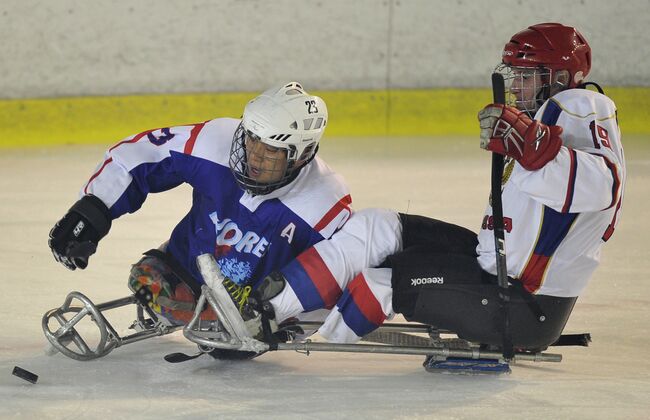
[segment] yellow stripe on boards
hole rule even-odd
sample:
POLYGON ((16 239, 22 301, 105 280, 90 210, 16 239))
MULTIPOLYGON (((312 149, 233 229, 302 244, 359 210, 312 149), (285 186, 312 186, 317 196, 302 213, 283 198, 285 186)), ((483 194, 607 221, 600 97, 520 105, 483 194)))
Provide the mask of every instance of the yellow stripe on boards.
MULTIPOLYGON (((228 93, 65 98, 0 100, 0 147, 15 147, 72 144, 114 143, 130 135, 152 128, 193 123, 219 117, 240 117, 246 103, 258 93, 228 93)), ((478 135, 477 113, 492 97, 490 89, 425 89, 419 90, 363 91, 327 91, 314 93, 324 98, 328 106, 330 117, 326 136, 407 136, 478 135)), ((650 134, 650 87, 605 88, 606 93, 617 103, 619 120, 623 134, 650 134)))
POLYGON ((487 89, 432 89, 426 90, 358 91, 320 92, 327 104, 330 115, 330 124, 326 133, 333 136, 422 136, 456 134, 465 135, 478 134, 478 123, 476 115, 481 108, 489 103, 491 96, 491 91, 487 89))
POLYGON ((626 134, 650 134, 650 87, 618 87, 616 88, 604 88, 605 93, 615 102, 618 112, 618 119, 624 141, 626 134))
POLYGON ((13 100, 0 100, 0 145, 5 146, 34 146, 68 144, 114 143, 130 135, 152 128, 201 122, 218 116, 240 117, 243 106, 251 96, 245 94, 196 94, 192 95, 156 95, 43 99, 13 100))

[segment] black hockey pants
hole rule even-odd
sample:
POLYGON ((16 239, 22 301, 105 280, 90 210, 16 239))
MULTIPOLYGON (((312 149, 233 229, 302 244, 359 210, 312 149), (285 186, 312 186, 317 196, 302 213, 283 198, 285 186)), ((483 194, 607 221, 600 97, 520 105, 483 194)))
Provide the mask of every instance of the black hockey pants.
MULTIPOLYGON (((392 268, 393 307, 395 312, 403 314, 407 320, 419 322, 456 333, 459 337, 474 342, 500 347, 503 339, 502 330, 503 320, 497 278, 481 269, 477 261, 476 248, 478 241, 476 234, 459 226, 420 216, 400 214, 403 227, 403 251, 389 257, 386 264, 392 268)), ((568 298, 528 294, 517 279, 510 279, 512 285, 510 289, 509 319, 513 346, 518 349, 541 350, 554 343, 560 336, 577 298, 568 298)))

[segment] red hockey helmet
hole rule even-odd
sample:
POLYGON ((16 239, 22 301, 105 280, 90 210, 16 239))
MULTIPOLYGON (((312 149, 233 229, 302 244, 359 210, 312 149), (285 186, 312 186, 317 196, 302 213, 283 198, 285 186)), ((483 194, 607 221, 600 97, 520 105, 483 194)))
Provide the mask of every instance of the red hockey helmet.
POLYGON ((580 84, 591 70, 591 49, 584 37, 575 28, 556 23, 543 23, 531 26, 524 30, 515 34, 505 46, 503 52, 503 63, 514 67, 545 67, 555 72, 563 70, 568 70, 570 76, 567 88, 573 88, 580 84))
POLYGON ((589 72, 591 65, 591 49, 582 35, 574 28, 555 23, 544 23, 531 26, 515 34, 505 46, 502 55, 502 63, 494 70, 504 76, 506 95, 506 103, 528 113, 531 119, 546 100, 558 92, 568 88, 577 87, 584 79, 589 72))

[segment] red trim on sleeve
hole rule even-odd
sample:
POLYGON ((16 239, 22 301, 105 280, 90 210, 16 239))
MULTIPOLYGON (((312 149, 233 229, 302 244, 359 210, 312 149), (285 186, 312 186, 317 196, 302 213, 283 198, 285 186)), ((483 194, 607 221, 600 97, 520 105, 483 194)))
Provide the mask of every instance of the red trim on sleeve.
POLYGON ((614 232, 617 218, 622 202, 622 198, 621 200, 619 200, 613 217, 611 222, 608 226, 605 232, 602 237, 602 241, 606 242, 610 239, 614 232))
POLYGON ((206 122, 195 124, 191 131, 190 136, 186 143, 185 142, 184 153, 187 154, 191 154, 193 150, 198 135, 203 128, 206 122))
POLYGON ((617 166, 606 157, 602 155, 597 155, 604 159, 606 165, 612 174, 613 179, 612 194, 612 199, 611 204, 604 210, 611 208, 616 204, 619 190, 620 188, 620 180, 618 176, 617 166))
POLYGON ((349 212, 349 205, 351 204, 352 200, 350 195, 346 195, 333 206, 323 217, 315 226, 314 229, 319 232, 330 224, 335 217, 339 215, 342 211, 347 209, 349 212))
POLYGON ((84 193, 86 194, 88 193, 87 191, 88 187, 90 184, 96 177, 100 175, 103 170, 106 166, 108 164, 111 162, 112 162, 112 158, 110 158, 106 160, 98 171, 94 174, 91 177, 87 183, 84 189, 84 193))
POLYGON ((352 280, 348 286, 350 294, 358 308, 367 320, 376 325, 382 325, 386 317, 379 302, 369 287, 365 278, 361 272, 352 280))
POLYGON ((121 145, 124 144, 131 143, 135 143, 148 134, 159 129, 153 129, 155 130, 151 130, 145 131, 136 135, 131 139, 129 140, 125 140, 118 143, 109 149, 109 152, 121 145))
POLYGON ((334 307, 342 292, 341 288, 318 252, 312 247, 302 253, 296 258, 310 278, 318 291, 319 295, 323 299, 326 309, 330 309, 334 307))
POLYGON ((567 187, 567 192, 562 210, 560 211, 563 213, 569 212, 572 202, 575 188, 575 184, 577 175, 577 159, 576 152, 572 149, 569 148, 570 162, 569 177, 567 187))

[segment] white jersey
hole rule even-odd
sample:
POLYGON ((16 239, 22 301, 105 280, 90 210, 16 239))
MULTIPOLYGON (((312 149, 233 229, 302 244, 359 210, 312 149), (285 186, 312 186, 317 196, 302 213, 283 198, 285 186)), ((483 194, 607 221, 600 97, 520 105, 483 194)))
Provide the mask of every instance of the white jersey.
MULTIPOLYGON (((513 160, 506 164, 502 195, 508 275, 522 281, 526 289, 532 293, 563 297, 575 297, 581 293, 599 263, 602 244, 611 237, 620 216, 626 175, 625 159, 621 143, 615 104, 604 95, 584 89, 571 89, 559 93, 547 101, 534 117, 548 125, 556 125, 564 128, 561 136, 563 144, 557 156, 538 171, 527 171, 513 160)), ((497 273, 493 229, 492 208, 488 205, 479 235, 478 260, 482 268, 493 274, 497 273)))

